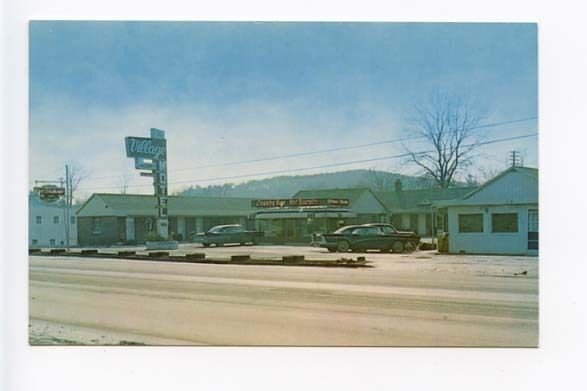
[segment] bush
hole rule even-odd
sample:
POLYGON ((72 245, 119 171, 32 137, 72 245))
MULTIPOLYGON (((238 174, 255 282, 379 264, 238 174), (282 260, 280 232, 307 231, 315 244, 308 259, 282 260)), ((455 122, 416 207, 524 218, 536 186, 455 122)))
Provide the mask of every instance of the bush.
POLYGON ((150 242, 155 242, 166 241, 166 239, 164 238, 159 234, 155 232, 151 231, 152 232, 148 232, 145 236, 145 241, 150 242))

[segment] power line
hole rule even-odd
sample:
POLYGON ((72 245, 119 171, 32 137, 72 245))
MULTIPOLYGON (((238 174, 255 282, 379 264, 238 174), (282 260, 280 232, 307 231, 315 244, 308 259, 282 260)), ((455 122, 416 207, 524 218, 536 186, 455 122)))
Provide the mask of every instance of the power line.
MULTIPOLYGON (((187 171, 205 168, 221 167, 260 162, 315 155, 318 154, 343 151, 363 148, 380 145, 391 144, 399 142, 415 140, 424 138, 426 136, 412 136, 410 137, 406 137, 363 144, 326 149, 283 155, 261 158, 237 161, 221 163, 217 163, 170 170, 167 171, 172 172, 187 171)), ((481 125, 469 128, 471 130, 494 127, 504 125, 528 121, 537 119, 539 117, 528 117, 526 118, 518 119, 500 122, 481 125)), ((110 176, 93 177, 94 180, 116 178, 121 175, 108 175, 110 176)))
MULTIPOLYGON (((412 155, 411 153, 402 153, 404 154, 393 155, 374 158, 357 160, 334 163, 310 167, 294 168, 279 170, 229 176, 206 178, 196 178, 172 182, 168 184, 178 184, 198 182, 205 182, 217 180, 237 179, 249 177, 271 175, 275 175, 316 169, 329 168, 362 163, 400 158, 412 155)), ((523 135, 491 140, 473 144, 463 145, 463 147, 472 146, 474 145, 479 146, 493 144, 501 142, 517 140, 537 136, 537 133, 523 135)), ((78 190, 88 190, 103 189, 118 188, 115 186, 111 186, 107 187, 93 187, 78 190)), ((138 188, 143 187, 151 187, 151 184, 142 184, 140 185, 129 185, 128 187, 138 188)), ((415 154, 418 155, 435 152, 434 150, 416 152, 415 154)))

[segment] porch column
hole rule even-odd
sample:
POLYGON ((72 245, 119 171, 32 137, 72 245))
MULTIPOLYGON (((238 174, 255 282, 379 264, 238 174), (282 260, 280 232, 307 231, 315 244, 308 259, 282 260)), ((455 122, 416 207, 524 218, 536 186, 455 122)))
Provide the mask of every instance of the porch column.
POLYGON ((126 227, 125 232, 127 241, 134 240, 135 240, 135 226, 134 217, 126 217, 125 224, 126 222, 126 227))
POLYGON ((185 237, 185 217, 177 217, 177 233, 183 235, 184 239, 185 237))
POLYGON ((421 236, 426 234, 426 214, 418 214, 418 234, 421 235, 421 236))

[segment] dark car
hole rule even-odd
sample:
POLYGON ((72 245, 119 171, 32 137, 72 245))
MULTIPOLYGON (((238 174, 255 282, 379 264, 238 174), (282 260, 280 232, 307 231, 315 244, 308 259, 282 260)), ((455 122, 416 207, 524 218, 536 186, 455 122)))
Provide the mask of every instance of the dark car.
MULTIPOLYGON (((325 241, 323 237, 324 233, 313 233, 311 236, 311 242, 310 244, 315 247, 325 247, 321 245, 325 242, 325 241)), ((356 228, 360 227, 360 225, 347 225, 349 226, 344 226, 336 230, 334 233, 340 234, 349 233, 356 228)))
POLYGON ((258 231, 250 231, 239 225, 233 224, 231 225, 222 225, 216 226, 204 233, 200 233, 192 235, 192 242, 201 243, 204 247, 208 247, 213 244, 219 247, 225 244, 233 243, 242 245, 251 243, 249 244, 257 245, 259 240, 265 233, 258 231))
POLYGON ((392 251, 398 253, 415 250, 419 244, 420 238, 415 232, 398 231, 392 224, 378 223, 373 224, 365 224, 358 226, 349 226, 343 227, 332 233, 322 234, 322 239, 318 246, 328 249, 331 252, 364 251, 369 250, 392 251))

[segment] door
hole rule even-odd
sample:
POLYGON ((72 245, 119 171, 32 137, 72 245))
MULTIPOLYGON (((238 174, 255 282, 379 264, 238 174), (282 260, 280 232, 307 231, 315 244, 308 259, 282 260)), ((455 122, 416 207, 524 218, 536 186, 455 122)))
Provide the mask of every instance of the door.
POLYGON ((539 218, 537 209, 529 209, 528 212, 528 250, 539 250, 539 218))

